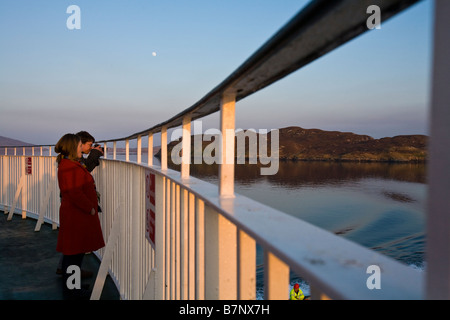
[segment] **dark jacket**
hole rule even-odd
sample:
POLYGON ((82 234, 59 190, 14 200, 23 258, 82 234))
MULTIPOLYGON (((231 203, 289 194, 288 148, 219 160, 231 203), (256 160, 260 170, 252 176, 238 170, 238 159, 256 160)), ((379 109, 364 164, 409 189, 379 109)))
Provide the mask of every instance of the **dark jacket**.
POLYGON ((103 156, 103 153, 100 151, 96 149, 92 149, 89 154, 87 158, 82 158, 80 162, 85 165, 87 170, 90 172, 92 172, 95 168, 95 167, 99 165, 99 158, 103 156))

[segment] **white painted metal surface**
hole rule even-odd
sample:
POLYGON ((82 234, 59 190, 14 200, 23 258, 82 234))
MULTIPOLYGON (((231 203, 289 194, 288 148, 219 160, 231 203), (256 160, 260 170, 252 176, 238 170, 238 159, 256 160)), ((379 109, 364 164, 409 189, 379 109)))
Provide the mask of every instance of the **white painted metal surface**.
POLYGON ((427 297, 431 299, 450 299, 450 147, 450 91, 448 87, 450 82, 450 38, 449 34, 450 26, 450 1, 444 0, 436 0, 435 5, 434 50, 433 81, 430 120, 431 141, 430 148, 430 160, 428 168, 428 181, 429 185, 427 223, 427 297))
POLYGON ((54 229, 59 222, 59 190, 56 179, 56 165, 54 158, 48 157, 32 156, 32 174, 28 175, 25 171, 25 159, 30 156, 0 156, 1 179, 0 192, 0 206, 3 206, 3 210, 8 216, 8 220, 11 220, 13 214, 20 214, 24 219, 28 216, 38 219, 38 224, 35 231, 38 231, 41 223, 44 222, 52 223, 54 229))

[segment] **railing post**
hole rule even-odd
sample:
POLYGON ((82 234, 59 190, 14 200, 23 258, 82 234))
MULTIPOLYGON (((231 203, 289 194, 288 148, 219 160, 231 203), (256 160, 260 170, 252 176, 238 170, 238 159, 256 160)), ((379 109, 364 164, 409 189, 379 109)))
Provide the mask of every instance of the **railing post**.
MULTIPOLYGON (((2 164, 2 192, 1 196, 2 200, 2 202, 4 205, 4 211, 5 215, 7 211, 8 197, 8 188, 10 188, 10 183, 9 179, 10 179, 9 171, 9 167, 10 159, 7 157, 5 157, 2 164)), ((6 147, 5 150, 7 149, 6 147)))
POLYGON ((234 161, 235 129, 235 95, 226 93, 222 96, 220 113, 221 137, 220 155, 219 178, 219 195, 222 197, 234 197, 234 161))
POLYGON ((131 293, 131 299, 136 300, 141 299, 141 294, 143 293, 140 289, 140 271, 142 259, 140 252, 141 252, 141 239, 143 234, 143 229, 141 223, 141 218, 144 214, 142 196, 145 195, 145 184, 142 180, 144 174, 142 174, 141 170, 133 170, 132 179, 132 199, 131 207, 132 205, 131 218, 131 233, 132 231, 131 239, 132 243, 131 254, 132 261, 131 268, 132 273, 131 278, 131 284, 132 288, 131 293))
POLYGON ((189 241, 188 232, 189 218, 188 220, 189 200, 189 193, 187 189, 181 188, 180 193, 180 270, 181 268, 180 277, 180 299, 184 300, 188 298, 188 245, 189 241))
POLYGON ((205 271, 205 299, 220 300, 237 300, 237 230, 235 225, 230 222, 220 214, 208 206, 205 206, 205 264, 207 267, 205 271))
POLYGON ((158 174, 155 177, 155 265, 156 273, 155 277, 156 287, 155 298, 162 301, 165 297, 165 226, 165 202, 166 194, 165 190, 166 178, 158 174))
POLYGON ((238 268, 238 278, 237 282, 238 286, 238 294, 237 299, 244 300, 256 300, 256 241, 243 231, 239 229, 238 236, 237 256, 238 258, 237 264, 238 268))
POLYGON ((191 300, 195 298, 195 226, 196 198, 193 193, 189 193, 188 196, 189 197, 188 202, 188 294, 187 298, 191 300))
POLYGON ((181 197, 181 188, 179 184, 175 184, 174 189, 174 199, 175 205, 174 203, 175 219, 175 299, 180 300, 181 294, 181 241, 182 243, 181 236, 181 226, 180 222, 181 218, 181 203, 180 205, 181 197))
MULTIPOLYGON (((27 215, 27 206, 29 194, 28 176, 24 171, 25 179, 23 188, 22 192, 21 203, 22 215, 22 219, 26 219, 27 215)), ((21 160, 22 158, 22 170, 24 170, 25 165, 25 155, 22 155, 21 160)))
POLYGON ((175 301, 176 297, 175 293, 176 283, 176 219, 175 196, 176 198, 175 189, 175 183, 172 181, 170 181, 170 226, 169 231, 170 239, 169 244, 170 242, 170 257, 169 255, 170 263, 170 299, 175 301))
POLYGON ((286 264, 273 254, 265 249, 264 254, 264 286, 265 284, 264 293, 264 300, 284 300, 288 299, 289 293, 288 288, 289 290, 288 282, 289 284, 289 268, 286 264))
POLYGON ((125 142, 125 148, 126 158, 126 162, 129 162, 130 161, 129 154, 129 139, 126 139, 125 142))
POLYGON ((142 138, 140 134, 137 139, 137 163, 140 164, 141 162, 142 143, 142 138))
POLYGON ((182 153, 181 174, 181 178, 188 178, 190 174, 191 147, 191 117, 186 115, 183 119, 182 130, 182 153))
POLYGON ((205 206, 203 201, 196 197, 195 212, 195 276, 195 299, 199 300, 203 300, 205 297, 205 254, 204 221, 205 206))
POLYGON ((164 214, 165 226, 165 249, 164 253, 165 265, 165 276, 164 283, 165 295, 165 299, 171 299, 171 281, 170 283, 171 277, 171 245, 171 213, 171 179, 165 179, 165 210, 164 214))
POLYGON ((168 127, 164 126, 161 131, 161 170, 167 170, 167 128, 168 127))
MULTIPOLYGON (((127 260, 123 257, 127 257, 127 245, 128 239, 127 235, 129 232, 129 227, 127 224, 127 196, 125 192, 120 192, 118 196, 119 200, 119 207, 123 203, 122 213, 121 215, 123 223, 120 223, 120 234, 119 249, 121 253, 121 257, 119 261, 120 266, 119 267, 121 274, 120 276, 123 280, 126 276, 127 268, 126 269, 127 260)), ((118 163, 118 181, 127 181, 127 173, 125 169, 125 165, 122 163, 118 163)), ((120 289, 120 294, 124 296, 126 295, 127 289, 126 285, 122 285, 120 289)))
POLYGON ((154 134, 150 133, 148 135, 148 166, 152 166, 153 164, 153 135, 154 134))
POLYGON ((449 249, 450 233, 450 215, 449 211, 450 205, 450 151, 448 147, 450 143, 450 92, 447 87, 450 82, 450 65, 448 61, 450 54, 450 44, 448 35, 450 28, 450 0, 435 0, 434 52, 433 81, 430 121, 431 138, 430 143, 430 159, 428 167, 428 179, 429 187, 428 192, 427 233, 427 247, 426 298, 431 299, 450 299, 450 253, 449 249))

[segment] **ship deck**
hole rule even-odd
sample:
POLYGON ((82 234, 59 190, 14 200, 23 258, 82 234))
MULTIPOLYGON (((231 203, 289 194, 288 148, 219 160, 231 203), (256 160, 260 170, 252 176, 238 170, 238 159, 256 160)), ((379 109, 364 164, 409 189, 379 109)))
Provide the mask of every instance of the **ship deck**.
MULTIPOLYGON (((12 221, 7 221, 7 216, 0 211, 0 300, 63 300, 62 285, 62 276, 55 273, 62 253, 56 252, 56 246, 58 231, 52 229, 49 224, 43 224, 39 232, 33 231, 37 221, 30 218, 24 219, 14 214, 12 221)), ((93 272, 93 277, 81 281, 82 285, 89 285, 92 290, 100 264, 98 258, 93 254, 86 254, 81 269, 93 272)), ((108 275, 100 300, 119 300, 120 296, 112 279, 108 275)))

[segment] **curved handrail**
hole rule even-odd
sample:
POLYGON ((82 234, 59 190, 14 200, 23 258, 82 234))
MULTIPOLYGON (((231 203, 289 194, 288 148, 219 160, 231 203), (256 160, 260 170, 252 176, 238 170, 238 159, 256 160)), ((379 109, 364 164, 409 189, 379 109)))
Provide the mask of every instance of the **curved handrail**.
MULTIPOLYGON (((380 299, 384 300, 399 299, 423 299, 424 274, 419 271, 382 254, 371 250, 351 241, 273 208, 241 195, 234 198, 226 198, 220 197, 210 183, 201 180, 194 177, 181 178, 179 172, 169 169, 164 171, 149 169, 155 173, 163 176, 192 193, 210 207, 231 222, 239 229, 244 231, 258 242, 263 249, 272 252, 288 265, 297 274, 301 275, 317 290, 324 292, 333 299, 348 299, 352 300, 367 299, 380 299), (368 290, 366 286, 367 277, 366 268, 372 265, 379 266, 383 271, 384 290, 368 290), (302 245, 298 245, 298 241, 286 241, 288 235, 297 235, 302 245)), ((132 166, 143 166, 133 162, 132 166)))
MULTIPOLYGON (((142 170, 147 170, 179 186, 203 202, 208 207, 231 222, 238 230, 242 230, 257 242, 265 251, 270 252, 286 263, 292 271, 304 278, 314 289, 326 293, 328 297, 335 299, 422 299, 423 295, 424 274, 393 259, 294 217, 241 195, 223 198, 216 192, 216 188, 209 183, 194 177, 182 178, 177 171, 169 169, 165 170, 136 163, 104 159, 102 163, 102 169, 94 172, 99 190, 106 201, 101 203, 107 208, 101 219, 115 220, 115 216, 111 211, 120 195, 110 195, 108 189, 112 186, 102 179, 108 178, 111 167, 116 174, 120 171, 123 175, 128 174, 128 184, 141 189, 132 193, 140 197, 137 201, 128 199, 134 208, 123 215, 129 217, 132 213, 138 213, 139 220, 146 216, 140 211, 136 211, 144 197, 145 189, 140 181, 142 177, 142 170), (383 290, 369 290, 366 286, 367 275, 366 270, 370 265, 375 265, 383 269, 383 290), (297 235, 297 241, 290 241, 289 235, 297 235)), ((56 187, 48 183, 53 199, 52 210, 45 210, 48 201, 44 201, 34 209, 19 206, 21 210, 26 210, 31 217, 38 216, 41 223, 45 220, 55 225, 59 224, 57 204, 58 193, 56 187)), ((44 199, 42 188, 29 185, 27 190, 35 196, 44 199)), ((16 205, 9 203, 0 203, 9 207, 10 216, 16 205)), ((42 167, 38 161, 50 159, 46 157, 36 157, 36 167, 42 167)), ((103 226, 105 232, 111 235, 110 225, 106 222, 103 226)), ((160 189, 156 198, 164 199, 160 189)), ((56 171, 53 165, 53 179, 56 180, 56 171)), ((160 212, 158 216, 164 219, 165 212, 160 212)), ((40 176, 49 176, 47 172, 41 172, 40 176)), ((138 230, 142 230, 144 225, 139 225, 138 230)), ((16 156, 17 160, 27 156, 16 156)), ((0 155, 0 163, 5 157, 0 155)), ((121 177, 114 176, 117 181, 121 177)), ((118 278, 118 282, 126 280, 118 278)), ((18 179, 14 185, 19 183, 18 179)))

